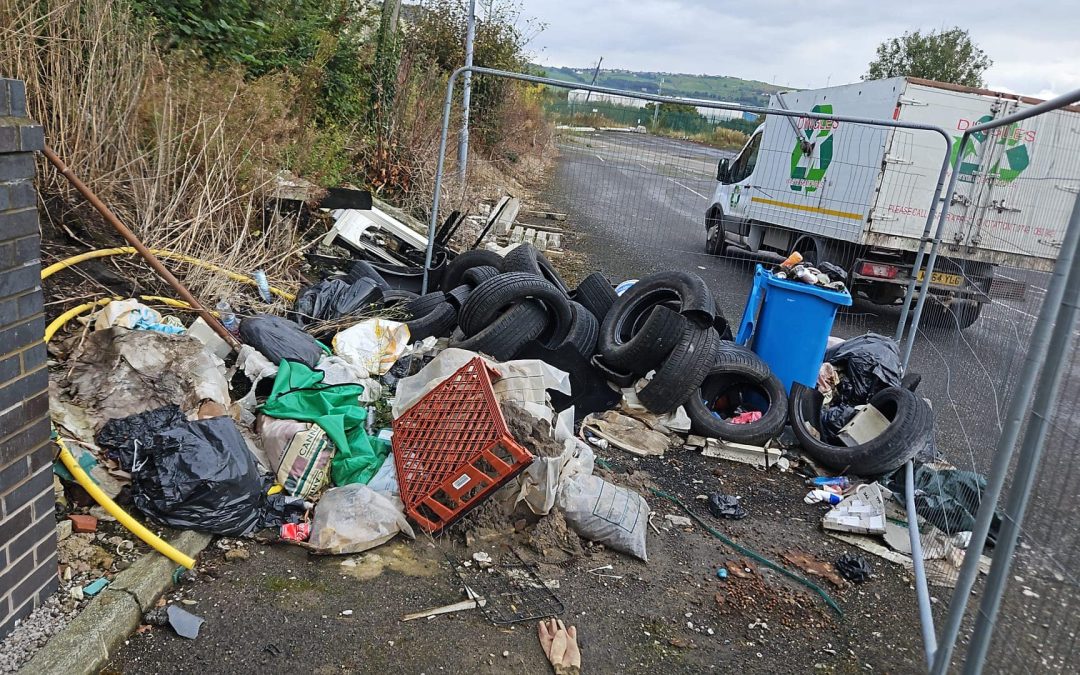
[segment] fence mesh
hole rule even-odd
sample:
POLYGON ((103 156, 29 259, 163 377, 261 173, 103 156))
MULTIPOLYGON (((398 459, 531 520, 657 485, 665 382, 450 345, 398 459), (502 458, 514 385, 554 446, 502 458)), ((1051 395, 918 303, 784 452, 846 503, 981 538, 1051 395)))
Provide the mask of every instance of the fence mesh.
MULTIPOLYGON (((933 405, 937 462, 922 462, 922 478, 944 470, 979 483, 990 469, 1012 393, 1021 379, 1036 376, 1022 368, 1069 214, 1080 187, 1080 111, 1059 110, 979 135, 961 149, 957 130, 949 148, 931 131, 846 122, 822 129, 801 118, 768 117, 766 124, 791 126, 783 143, 759 134, 741 138, 747 148, 708 135, 717 128, 735 133, 731 120, 698 115, 692 127, 672 115, 667 125, 652 123, 644 104, 599 102, 556 102, 566 91, 553 88, 545 110, 555 128, 553 164, 544 187, 502 241, 544 240, 549 256, 585 273, 599 269, 614 283, 670 268, 695 272, 707 281, 727 319, 738 326, 757 263, 772 266, 793 249, 816 261, 828 260, 853 273, 853 305, 840 311, 832 334, 845 339, 869 332, 892 336, 907 322, 902 310, 908 275, 928 212, 934 209, 939 166, 948 151, 960 174, 948 209, 932 289, 915 336, 908 371, 923 376, 917 392, 933 405), (890 283, 866 283, 862 261, 900 266, 900 274, 890 283), (847 151, 834 154, 826 177, 818 176, 823 138, 843 134, 847 151), (808 136, 816 139, 813 162, 798 157, 798 142, 808 136), (743 220, 764 216, 783 226, 761 233, 743 220), (823 190, 830 180, 843 181, 843 192, 823 190), (718 163, 727 158, 728 174, 718 181, 718 163), (819 189, 820 201, 800 199, 819 189)), ((994 673, 1036 668, 1050 672, 1076 670, 1069 662, 1078 627, 1077 558, 1080 538, 1073 523, 1080 473, 1076 460, 1080 382, 1074 344, 1067 360, 1050 366, 1067 369, 1038 481, 997 623, 988 664, 994 673)), ((933 509, 934 502, 964 498, 952 485, 920 486, 920 528, 937 623, 943 620, 964 552, 963 532, 970 531, 977 498, 954 509, 933 509)), ((950 129, 1003 117, 1026 103, 983 96, 984 118, 961 113, 950 129)), ((968 619, 952 664, 962 663, 977 596, 968 604, 968 619)), ((483 180, 471 167, 467 182, 483 180)), ((985 549, 987 567, 994 549, 985 549)))

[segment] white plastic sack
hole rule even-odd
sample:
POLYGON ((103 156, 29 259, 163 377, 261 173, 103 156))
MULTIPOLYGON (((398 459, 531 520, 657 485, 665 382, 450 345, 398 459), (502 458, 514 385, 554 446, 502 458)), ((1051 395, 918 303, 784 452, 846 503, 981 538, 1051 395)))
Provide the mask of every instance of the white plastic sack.
POLYGON ((372 318, 363 321, 337 334, 333 340, 333 349, 334 353, 367 372, 371 376, 385 375, 406 349, 410 336, 409 329, 405 323, 382 319, 372 318))
POLYGON ((241 370, 251 382, 251 387, 247 394, 237 401, 243 409, 253 413, 257 404, 255 391, 259 382, 265 378, 275 378, 278 371, 278 366, 272 363, 252 346, 248 345, 241 345, 234 368, 230 375, 237 370, 241 370))
POLYGON ((589 540, 601 543, 610 548, 647 561, 646 534, 650 509, 645 499, 632 490, 614 485, 596 476, 588 475, 577 475, 562 485, 557 497, 557 505, 563 512, 567 522, 578 535, 589 540))
POLYGON ((321 554, 346 554, 363 552, 387 542, 400 532, 411 538, 415 538, 414 532, 406 520, 400 501, 372 490, 368 485, 356 483, 330 489, 323 496, 317 505, 308 546, 313 552, 321 554))
MULTIPOLYGON (((534 359, 515 360, 502 363, 485 359, 485 363, 501 376, 492 383, 494 392, 499 402, 514 401, 535 417, 553 423, 553 412, 548 402, 547 390, 552 389, 567 395, 571 394, 568 374, 542 361, 534 359)), ((416 402, 472 359, 479 356, 476 352, 455 348, 448 348, 442 352, 419 372, 398 382, 392 412, 395 420, 416 402)))
POLYGON ((315 369, 324 372, 323 382, 328 385, 345 384, 361 384, 365 389, 358 399, 362 403, 371 403, 380 399, 382 395, 382 384, 377 380, 370 377, 368 371, 341 357, 328 355, 321 358, 315 369))
POLYGON ((558 489, 572 478, 581 475, 591 475, 593 470, 594 456, 592 449, 586 444, 576 439, 571 439, 566 442, 567 448, 559 457, 537 457, 519 477, 520 487, 516 502, 524 501, 527 507, 536 515, 547 515, 555 505, 558 489))

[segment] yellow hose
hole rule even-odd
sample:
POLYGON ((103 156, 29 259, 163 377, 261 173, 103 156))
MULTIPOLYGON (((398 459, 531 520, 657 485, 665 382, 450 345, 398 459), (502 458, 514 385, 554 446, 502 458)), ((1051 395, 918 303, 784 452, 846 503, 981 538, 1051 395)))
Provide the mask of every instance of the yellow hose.
MULTIPOLYGON (((160 258, 179 261, 222 274, 231 280, 257 287, 257 282, 252 278, 184 254, 160 249, 151 249, 152 254, 160 258)), ((44 268, 41 273, 41 279, 46 279, 54 273, 87 260, 118 255, 129 255, 137 253, 133 247, 119 247, 115 248, 102 249, 86 252, 57 262, 44 268)), ((295 301, 295 295, 270 285, 269 292, 290 302, 295 301)))
POLYGON ((112 499, 108 497, 78 463, 67 447, 63 440, 58 438, 56 441, 60 449, 60 459, 75 479, 99 505, 131 532, 152 548, 176 563, 191 570, 195 565, 195 560, 177 549, 142 525, 116 504, 112 499))
MULTIPOLYGON (((81 304, 70 309, 60 315, 45 328, 44 342, 49 342, 54 335, 68 322, 75 317, 85 312, 100 306, 104 306, 120 298, 110 298, 106 297, 94 301, 81 304)), ((163 303, 168 306, 183 309, 192 309, 188 303, 168 297, 143 295, 139 296, 140 300, 163 303)), ((212 314, 217 315, 217 311, 211 311, 212 314)))

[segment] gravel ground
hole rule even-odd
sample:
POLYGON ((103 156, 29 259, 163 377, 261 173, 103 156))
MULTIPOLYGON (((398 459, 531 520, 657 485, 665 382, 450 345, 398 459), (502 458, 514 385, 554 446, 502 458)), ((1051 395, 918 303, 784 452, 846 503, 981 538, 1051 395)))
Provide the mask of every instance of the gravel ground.
POLYGON ((15 628, 0 644, 0 674, 15 673, 20 666, 29 660, 37 650, 44 646, 50 637, 63 629, 79 613, 79 608, 76 604, 63 602, 60 591, 52 596, 20 623, 15 628))

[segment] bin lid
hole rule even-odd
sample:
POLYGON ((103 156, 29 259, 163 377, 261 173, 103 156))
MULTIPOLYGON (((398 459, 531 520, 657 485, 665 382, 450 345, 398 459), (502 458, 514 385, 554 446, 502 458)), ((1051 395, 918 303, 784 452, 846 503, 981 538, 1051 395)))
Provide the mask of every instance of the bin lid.
POLYGON ((836 291, 804 283, 800 281, 795 281, 777 278, 773 273, 765 269, 759 264, 757 273, 763 275, 768 285, 782 288, 788 291, 812 295, 840 306, 848 306, 852 305, 852 299, 847 289, 840 291, 836 291))

